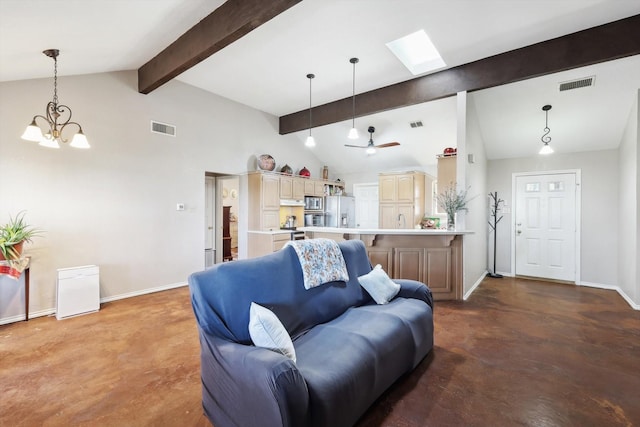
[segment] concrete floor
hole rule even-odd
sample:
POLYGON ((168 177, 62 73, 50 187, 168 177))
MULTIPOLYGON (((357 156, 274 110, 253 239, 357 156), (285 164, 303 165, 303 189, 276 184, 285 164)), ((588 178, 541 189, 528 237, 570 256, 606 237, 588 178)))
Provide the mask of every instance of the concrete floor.
MULTIPOLYGON (((486 279, 466 302, 437 302, 435 310, 435 350, 409 375, 399 380, 364 414, 357 426, 415 427, 420 426, 640 426, 640 312, 632 310, 616 292, 520 279, 486 279)), ((199 371, 199 344, 187 287, 104 304, 99 313, 58 321, 52 316, 0 326, 0 426, 212 426, 202 414, 199 371)))

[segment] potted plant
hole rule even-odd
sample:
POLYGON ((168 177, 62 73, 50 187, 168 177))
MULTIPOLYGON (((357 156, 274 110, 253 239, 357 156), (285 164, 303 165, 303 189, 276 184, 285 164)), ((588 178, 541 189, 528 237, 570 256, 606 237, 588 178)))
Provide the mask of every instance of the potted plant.
POLYGON ((468 211, 467 205, 467 190, 457 192, 455 186, 450 186, 443 192, 437 195, 437 201, 439 205, 447 214, 447 230, 455 230, 455 214, 460 210, 468 211))
POLYGON ((32 238, 39 235, 41 231, 25 222, 25 211, 21 211, 14 217, 10 217, 9 223, 0 226, 0 260, 14 260, 20 258, 24 242, 31 242, 32 238))

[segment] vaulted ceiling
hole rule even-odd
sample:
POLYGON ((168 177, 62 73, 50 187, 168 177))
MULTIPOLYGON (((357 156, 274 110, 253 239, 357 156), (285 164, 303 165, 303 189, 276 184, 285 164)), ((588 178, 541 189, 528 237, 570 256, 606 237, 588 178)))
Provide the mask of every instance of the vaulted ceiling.
MULTIPOLYGON (((456 0, 303 0, 179 75, 176 79, 280 117, 309 107, 307 73, 314 72, 313 103, 318 105, 349 97, 352 90, 352 67, 348 58, 360 57, 356 70, 356 93, 361 93, 419 77, 412 75, 391 53, 384 44, 421 28, 427 32, 450 68, 610 22, 640 14, 640 3, 636 0, 576 0, 550 1, 456 0)), ((40 53, 47 48, 60 48, 59 75, 68 75, 138 69, 222 4, 223 0, 0 0, 0 82, 51 76, 50 60, 40 53)), ((605 149, 617 147, 640 81, 640 61, 638 55, 473 92, 469 97, 476 110, 489 158, 530 156, 536 153, 544 122, 541 105, 553 104, 549 119, 558 152, 605 149), (564 92, 558 91, 558 83, 595 74, 593 87, 564 92)), ((382 150, 375 156, 367 157, 362 150, 343 148, 351 120, 314 128, 317 158, 341 171, 374 168, 426 167, 435 163, 435 155, 447 146, 455 145, 455 99, 448 98, 356 118, 361 135, 359 143, 366 144, 368 125, 376 126, 375 142, 400 141, 402 146, 382 150), (422 120, 424 127, 412 129, 408 122, 422 120)), ((295 132, 301 145, 307 132, 295 132)))

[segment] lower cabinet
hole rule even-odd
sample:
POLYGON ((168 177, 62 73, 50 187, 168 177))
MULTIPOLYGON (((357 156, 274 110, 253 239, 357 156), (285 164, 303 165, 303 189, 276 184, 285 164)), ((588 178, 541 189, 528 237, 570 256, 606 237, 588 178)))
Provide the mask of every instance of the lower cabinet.
POLYGON ((367 247, 367 254, 371 263, 374 267, 379 264, 380 264, 383 270, 389 274, 393 266, 393 250, 388 248, 367 247))
POLYGON ((458 299, 454 285, 454 272, 452 268, 452 260, 453 248, 395 248, 394 253, 392 277, 398 279, 410 279, 420 281, 428 285, 437 299, 458 299))
POLYGON ((291 240, 291 236, 290 232, 275 233, 255 232, 250 231, 248 234, 248 257, 252 258, 265 255, 279 250, 289 241, 291 240))
POLYGON ((387 274, 393 279, 410 279, 419 281, 428 285, 432 292, 435 300, 462 300, 462 288, 463 284, 462 269, 463 252, 462 247, 463 235, 421 234, 379 234, 339 232, 315 232, 308 231, 307 238, 328 238, 338 241, 358 239, 364 242, 369 260, 373 266, 380 264, 387 274))

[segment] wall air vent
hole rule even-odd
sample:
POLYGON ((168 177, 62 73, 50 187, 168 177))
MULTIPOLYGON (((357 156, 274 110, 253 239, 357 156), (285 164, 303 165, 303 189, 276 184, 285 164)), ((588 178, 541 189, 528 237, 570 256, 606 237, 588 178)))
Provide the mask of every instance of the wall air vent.
POLYGON ((409 123, 411 128, 413 128, 422 127, 423 125, 422 121, 414 121, 409 123))
POLYGON ((595 81, 595 76, 588 77, 559 83, 559 91, 563 91, 581 88, 586 87, 593 86, 595 81))
POLYGON ((152 120, 151 123, 151 132, 156 133, 158 133, 166 135, 175 137, 176 135, 176 126, 168 124, 157 122, 152 120))

